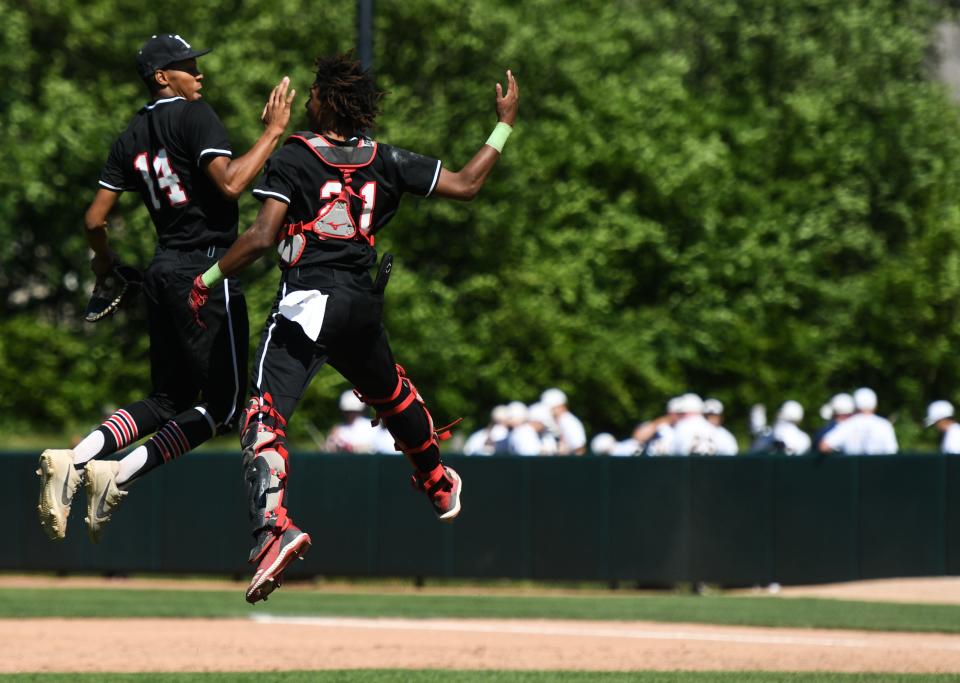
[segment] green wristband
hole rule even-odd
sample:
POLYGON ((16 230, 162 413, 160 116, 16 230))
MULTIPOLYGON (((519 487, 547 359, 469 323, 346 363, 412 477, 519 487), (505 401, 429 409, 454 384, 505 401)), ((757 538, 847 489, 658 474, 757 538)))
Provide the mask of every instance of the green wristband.
POLYGON ((512 128, 510 125, 503 122, 498 122, 485 144, 492 147, 501 153, 506 142, 512 132, 512 128))
POLYGON ((219 266, 219 262, 217 262, 208 269, 201 277, 201 279, 205 286, 209 287, 221 280, 223 276, 219 266))

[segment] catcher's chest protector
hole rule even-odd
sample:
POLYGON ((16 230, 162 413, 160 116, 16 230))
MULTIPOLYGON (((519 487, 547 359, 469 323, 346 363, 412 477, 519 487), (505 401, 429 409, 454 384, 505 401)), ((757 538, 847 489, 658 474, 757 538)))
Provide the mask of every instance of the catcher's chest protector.
POLYGON ((321 209, 312 221, 287 225, 277 251, 284 266, 292 266, 299 261, 306 245, 306 232, 312 232, 320 239, 360 239, 372 245, 375 239, 360 229, 351 207, 351 198, 356 198, 363 206, 364 198, 352 188, 352 173, 372 163, 377 153, 377 142, 362 137, 357 146, 339 146, 331 144, 323 136, 310 132, 298 132, 288 138, 285 144, 297 143, 307 146, 320 162, 337 171, 341 178, 336 194, 321 209))

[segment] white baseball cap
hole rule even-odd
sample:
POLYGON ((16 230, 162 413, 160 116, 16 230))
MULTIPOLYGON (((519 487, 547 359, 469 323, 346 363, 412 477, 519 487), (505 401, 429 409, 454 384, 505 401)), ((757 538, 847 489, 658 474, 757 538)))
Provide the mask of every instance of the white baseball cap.
POLYGON ((926 417, 923 424, 927 427, 932 426, 940 420, 953 417, 954 413, 954 409, 951 403, 945 400, 938 400, 929 404, 926 417))
POLYGON ((702 414, 704 411, 704 403, 700 396, 694 393, 687 393, 680 397, 678 408, 678 412, 685 414, 702 414))
POLYGON ((855 406, 857 410, 864 411, 871 411, 876 409, 877 405, 877 395, 872 389, 864 387, 856 390, 853 396, 855 406))
POLYGON ((680 408, 682 404, 682 397, 678 396, 670 399, 669 400, 666 405, 666 410, 668 414, 676 414, 680 412, 680 408))
POLYGON ((500 405, 496 405, 491 411, 491 420, 495 423, 505 423, 509 417, 509 410, 507 406, 502 404, 500 405))
POLYGON ((833 415, 852 415, 855 411, 855 405, 853 397, 847 393, 841 393, 834 396, 831 400, 831 406, 833 415))
POLYGON ((528 410, 526 404, 520 401, 512 401, 507 405, 508 417, 508 423, 512 425, 519 425, 527 420, 528 410))
POLYGON ((356 395, 352 390, 347 390, 342 393, 339 402, 339 407, 342 412, 365 412, 365 405, 356 395))
POLYGON ((616 445, 616 439, 611 433, 603 432, 594 436, 590 443, 590 451, 595 454, 609 454, 616 445))
POLYGON ((714 398, 708 398, 703 401, 703 413, 706 415, 723 415, 724 409, 722 402, 714 398))
POLYGON ((549 408, 553 408, 567 404, 567 396, 563 391, 557 388, 550 388, 541 393, 540 402, 549 408))
POLYGON ((527 418, 527 422, 538 422, 545 426, 549 426, 552 422, 552 415, 550 409, 542 402, 532 404, 528 407, 527 418))
POLYGON ((779 420, 790 422, 795 424, 800 422, 803 420, 804 412, 802 405, 798 402, 794 400, 788 400, 783 403, 778 412, 777 416, 779 420))

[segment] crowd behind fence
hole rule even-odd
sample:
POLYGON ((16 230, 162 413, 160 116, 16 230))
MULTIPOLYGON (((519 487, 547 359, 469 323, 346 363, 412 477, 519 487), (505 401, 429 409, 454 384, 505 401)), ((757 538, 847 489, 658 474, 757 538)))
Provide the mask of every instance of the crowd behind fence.
MULTIPOLYGON (((675 456, 698 455, 732 456, 742 452, 800 455, 808 453, 859 455, 897 454, 900 449, 893 423, 877 413, 878 397, 872 389, 863 386, 852 393, 837 393, 819 409, 820 425, 810 434, 801 427, 805 414, 804 406, 792 399, 782 402, 770 423, 765 405, 758 404, 751 407, 749 423, 749 445, 744 447, 724 425, 724 405, 720 400, 687 393, 667 400, 665 414, 638 423, 629 434, 619 437, 607 431, 588 436, 582 422, 569 407, 567 395, 559 388, 546 389, 532 405, 516 400, 492 407, 488 424, 463 438, 456 449, 470 456, 503 455, 532 456, 554 456, 591 454, 614 456, 675 456)), ((331 429, 324 442, 324 450, 331 452, 398 453, 389 432, 369 416, 366 406, 349 390, 339 398, 343 420, 331 429)), ((954 406, 946 400, 929 403, 923 426, 942 432, 941 453, 960 453, 960 426, 954 418, 954 406)))

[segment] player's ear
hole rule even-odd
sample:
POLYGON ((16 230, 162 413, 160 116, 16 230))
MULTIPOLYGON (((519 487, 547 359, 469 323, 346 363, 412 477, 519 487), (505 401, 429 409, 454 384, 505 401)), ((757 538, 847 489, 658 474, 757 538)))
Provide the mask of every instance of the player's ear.
POLYGON ((160 88, 167 86, 169 83, 169 81, 164 70, 157 69, 154 73, 154 79, 157 84, 160 88))

